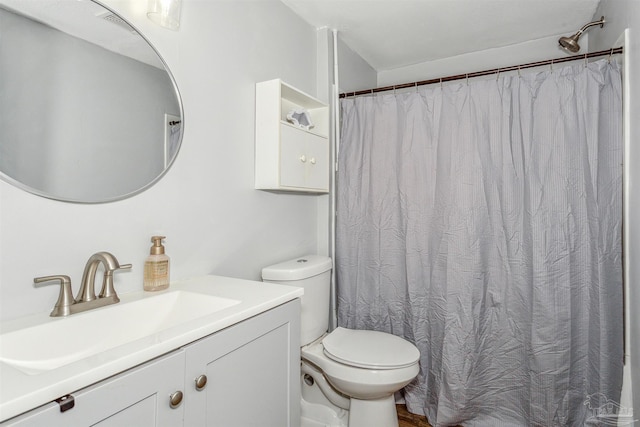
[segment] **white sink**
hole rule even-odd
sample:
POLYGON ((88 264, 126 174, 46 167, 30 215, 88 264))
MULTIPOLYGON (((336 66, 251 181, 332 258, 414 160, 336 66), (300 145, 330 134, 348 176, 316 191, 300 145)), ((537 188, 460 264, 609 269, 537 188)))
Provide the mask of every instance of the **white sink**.
POLYGON ((129 302, 124 302, 58 319, 39 325, 1 334, 0 339, 0 361, 9 365, 28 375, 36 375, 101 353, 136 340, 155 336, 172 328, 241 303, 237 300, 181 290, 165 292, 129 302))

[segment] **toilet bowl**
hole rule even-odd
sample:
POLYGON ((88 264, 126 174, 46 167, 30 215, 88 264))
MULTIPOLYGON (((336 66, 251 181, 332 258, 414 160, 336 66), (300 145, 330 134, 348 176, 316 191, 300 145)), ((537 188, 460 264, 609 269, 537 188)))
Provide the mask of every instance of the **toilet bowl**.
MULTIPOLYGON (((335 419, 343 419, 340 413, 348 411, 348 427, 398 427, 394 394, 413 380, 419 372, 418 362, 420 354, 415 346, 402 338, 384 332, 348 329, 340 327, 328 333, 329 304, 331 259, 326 257, 310 255, 267 267, 262 270, 262 276, 264 281, 303 287, 305 292, 301 300, 301 352, 302 364, 301 374, 306 382, 317 387, 326 399, 319 399, 318 403, 335 412, 335 419)), ((302 407, 304 421, 306 404, 303 392, 302 407)))
POLYGON ((351 397, 359 399, 378 399, 392 395, 415 378, 418 373, 418 363, 419 353, 415 346, 396 336, 380 332, 352 330, 339 327, 319 342, 301 348, 301 356, 322 370, 328 381, 339 391, 351 397))
POLYGON ((320 369, 327 380, 336 390, 350 398, 348 427, 383 426, 397 426, 394 394, 413 380, 419 372, 418 362, 419 353, 416 347, 401 338, 386 333, 371 331, 351 330, 340 327, 321 339, 301 349, 301 359, 308 361, 320 369))

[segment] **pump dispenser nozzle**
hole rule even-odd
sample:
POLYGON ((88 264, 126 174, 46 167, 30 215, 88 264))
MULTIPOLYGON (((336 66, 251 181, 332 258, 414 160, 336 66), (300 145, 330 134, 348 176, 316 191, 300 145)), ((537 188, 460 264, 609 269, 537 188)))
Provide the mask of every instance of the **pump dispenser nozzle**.
POLYGON ((164 236, 152 236, 150 241, 154 244, 153 245, 150 250, 150 254, 153 255, 158 255, 163 254, 165 253, 165 249, 163 245, 162 244, 162 240, 166 239, 166 237, 164 236))

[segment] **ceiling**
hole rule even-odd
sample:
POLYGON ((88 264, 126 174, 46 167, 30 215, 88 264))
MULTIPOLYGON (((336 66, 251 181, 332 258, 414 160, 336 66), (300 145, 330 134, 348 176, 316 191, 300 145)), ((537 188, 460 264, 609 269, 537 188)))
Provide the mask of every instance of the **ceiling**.
MULTIPOLYGON (((327 27, 337 29, 343 41, 378 71, 388 70, 410 65, 562 34, 570 35, 592 19, 600 0, 280 0, 315 28, 327 27)), ((0 4, 76 36, 84 38, 109 49, 138 59, 158 67, 162 67, 155 54, 134 30, 123 23, 110 19, 111 13, 90 1, 82 0, 0 0, 0 4), (84 35, 91 33, 91 39, 84 35)))
POLYGON ((339 30, 340 39, 378 71, 388 70, 405 66, 492 48, 496 48, 561 34, 571 35, 593 19, 599 0, 281 0, 292 10, 316 28, 326 27, 339 30))

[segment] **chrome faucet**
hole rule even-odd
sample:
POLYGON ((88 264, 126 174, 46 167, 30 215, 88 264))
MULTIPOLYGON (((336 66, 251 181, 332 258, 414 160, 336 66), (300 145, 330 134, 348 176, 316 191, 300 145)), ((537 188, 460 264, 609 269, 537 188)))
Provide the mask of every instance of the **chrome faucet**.
POLYGON ((84 270, 80 288, 75 299, 73 298, 70 278, 68 276, 60 275, 49 276, 34 278, 34 282, 38 283, 55 280, 59 281, 61 286, 59 297, 50 316, 55 317, 65 316, 116 303, 120 301, 114 288, 113 281, 113 273, 118 270, 132 268, 131 264, 120 265, 116 258, 108 252, 99 252, 92 255, 87 262, 84 270), (102 288, 98 296, 96 298, 95 287, 95 277, 100 264, 104 266, 104 274, 102 288))

